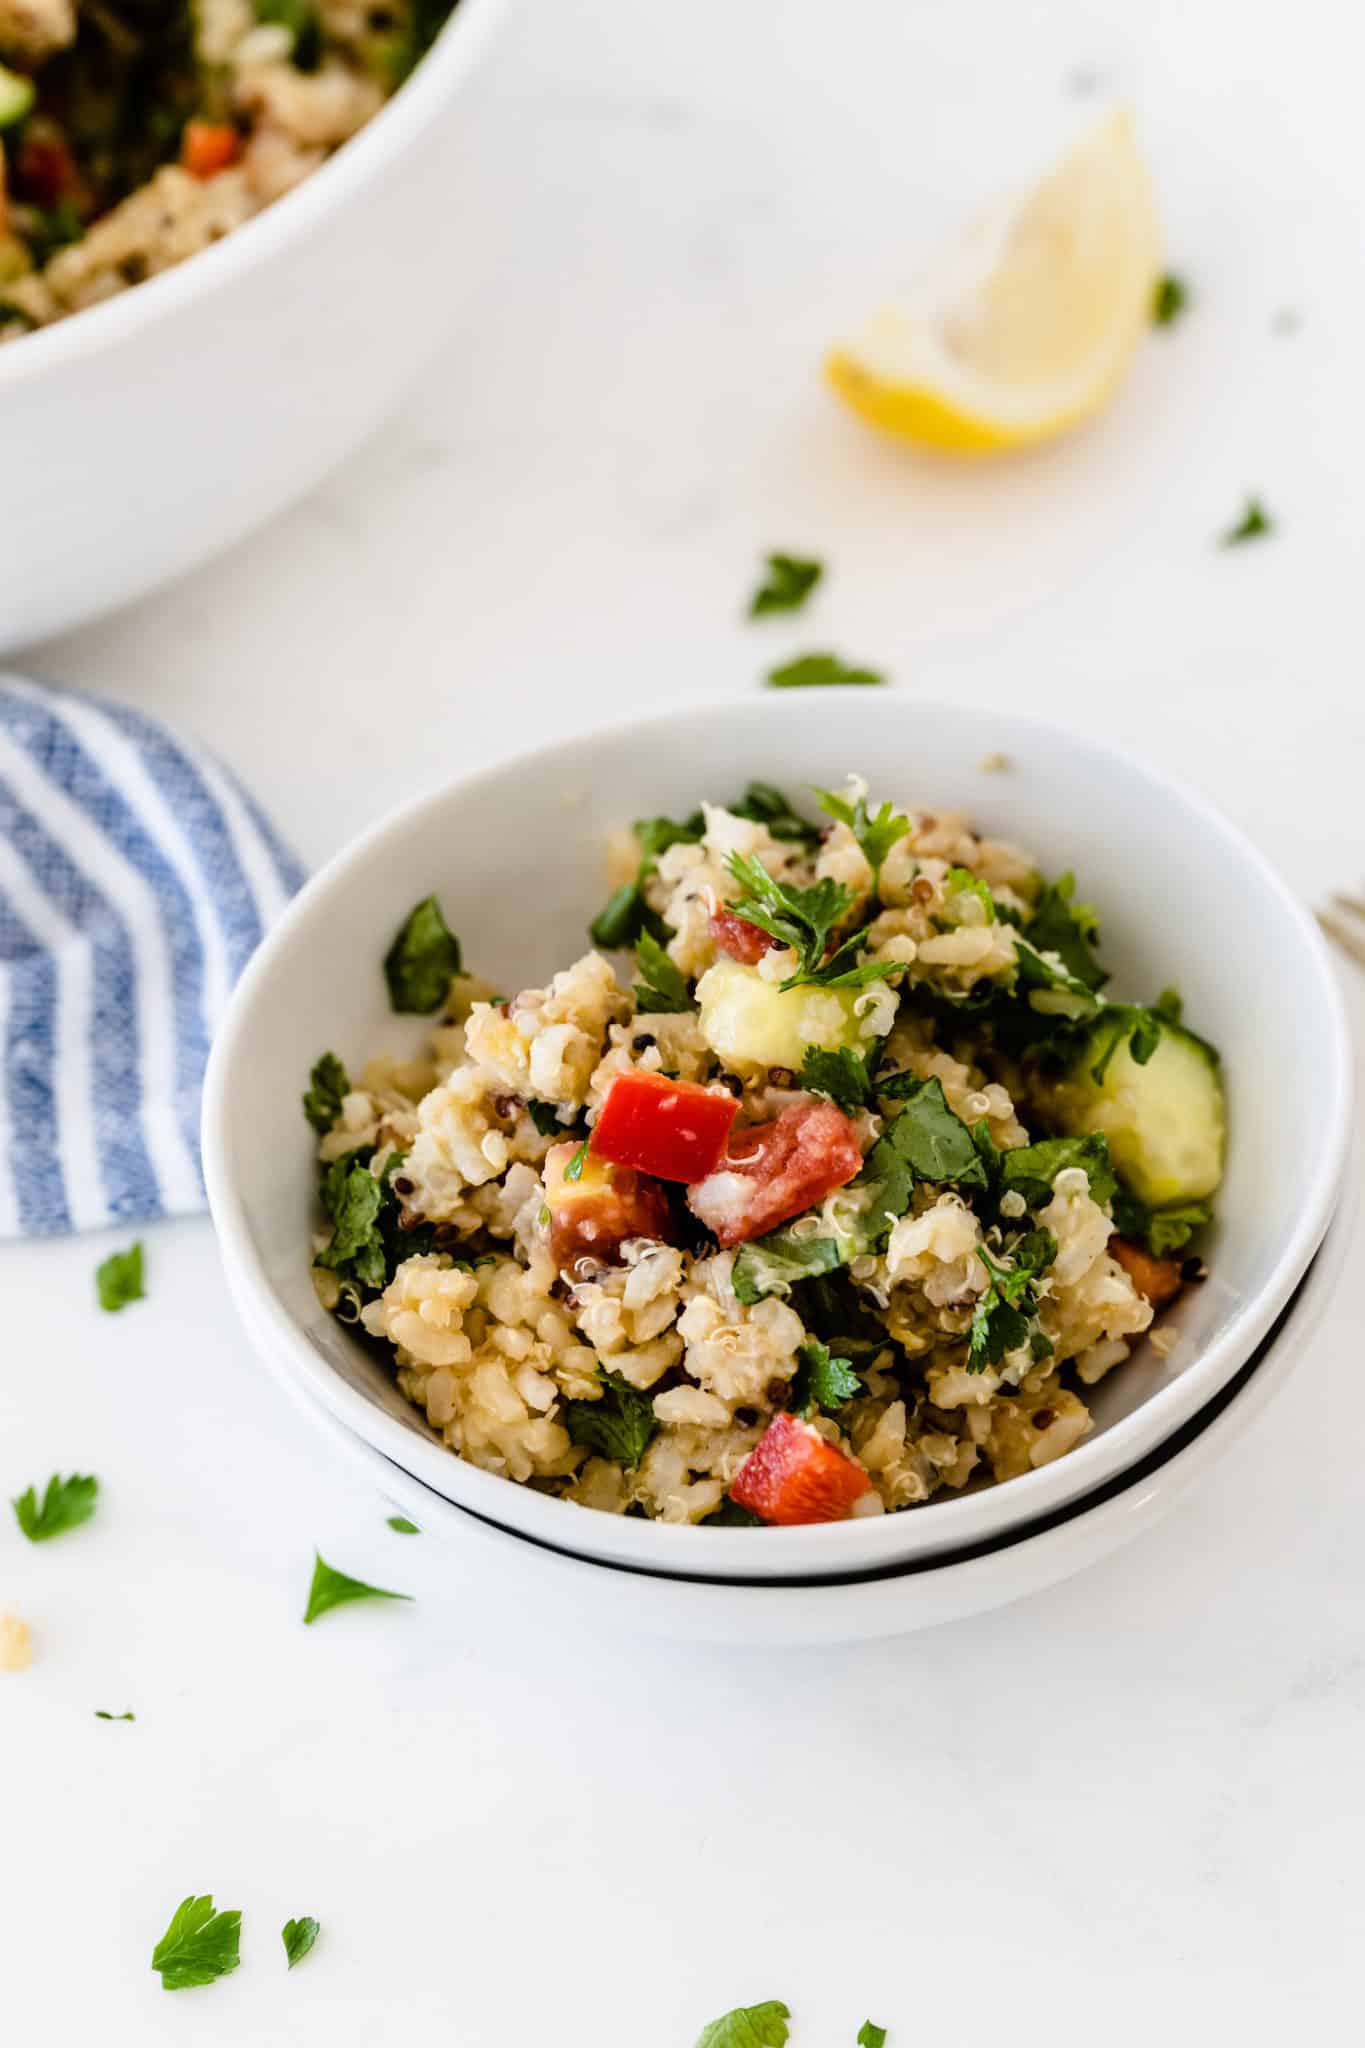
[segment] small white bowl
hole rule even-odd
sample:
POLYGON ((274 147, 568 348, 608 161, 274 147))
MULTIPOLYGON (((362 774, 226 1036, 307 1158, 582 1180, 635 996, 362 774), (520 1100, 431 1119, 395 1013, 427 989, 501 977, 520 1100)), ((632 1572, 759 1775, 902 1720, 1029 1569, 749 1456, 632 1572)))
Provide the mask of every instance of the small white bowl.
POLYGON ((0 443, 13 487, 0 497, 0 650, 17 647, 140 595, 250 531, 309 488, 378 422, 442 340, 464 291, 461 189, 465 84, 500 0, 459 0, 447 24, 412 76, 367 126, 299 186, 212 247, 122 294, 0 348, 0 443))
POLYGON ((1315 926, 1259 853, 1200 799, 1088 739, 1031 720, 868 691, 811 692, 627 722, 459 781, 402 809, 333 861, 292 904, 246 971, 215 1046, 204 1091, 204 1170, 230 1284, 253 1339, 271 1366, 372 1446, 458 1506, 546 1544, 643 1570, 765 1580, 880 1569, 991 1539, 1093 1491, 1151 1451, 1207 1403, 1250 1357, 1304 1274, 1338 1200, 1350 1120, 1350 1046, 1338 989, 1315 926), (985 830, 1021 842, 1053 875, 1072 868, 1085 897, 1099 903, 1116 994, 1180 987, 1192 1022, 1224 1053, 1233 1137, 1204 1286, 1187 1290, 1174 1315, 1179 1340, 1164 1360, 1147 1346, 1094 1392, 1095 1432, 1067 1457, 1019 1479, 883 1518, 765 1531, 670 1526, 589 1511, 484 1473, 446 1450, 369 1351, 318 1306, 307 1265, 316 1167, 298 1101, 311 1062, 328 1047, 355 1064, 379 1047, 416 1050, 423 1024, 390 1015, 379 962, 411 902, 436 892, 473 968, 512 988, 542 982, 586 947, 586 923, 601 902, 603 835, 635 816, 688 813, 703 796, 724 799, 758 777, 799 796, 856 768, 872 776, 875 795, 967 811, 985 830), (1009 772, 984 774, 983 755, 1005 753, 1009 772))

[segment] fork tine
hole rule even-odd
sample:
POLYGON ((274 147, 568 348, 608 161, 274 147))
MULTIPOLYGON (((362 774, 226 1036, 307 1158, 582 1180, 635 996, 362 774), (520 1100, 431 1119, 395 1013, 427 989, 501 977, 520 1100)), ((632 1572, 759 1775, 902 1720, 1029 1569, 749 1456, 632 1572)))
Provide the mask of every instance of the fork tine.
MULTIPOLYGON (((1365 967, 1365 935, 1332 910, 1319 910, 1316 914, 1320 926, 1330 939, 1335 943, 1358 965, 1365 967)), ((1361 907, 1360 915, 1365 916, 1365 907, 1361 907)), ((1339 902, 1346 900, 1339 897, 1334 899, 1339 902)), ((1351 909, 1355 909, 1355 904, 1348 904, 1351 909)))

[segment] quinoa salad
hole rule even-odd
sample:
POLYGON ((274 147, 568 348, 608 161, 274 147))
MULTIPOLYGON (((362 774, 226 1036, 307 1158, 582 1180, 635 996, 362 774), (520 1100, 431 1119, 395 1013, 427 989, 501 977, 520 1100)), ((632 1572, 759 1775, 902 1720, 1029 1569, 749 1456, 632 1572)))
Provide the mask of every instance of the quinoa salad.
POLYGON ((0 0, 0 343, 119 293, 207 247, 297 184, 370 119, 431 45, 455 0, 0 0))
POLYGON ((321 1163, 313 1273, 321 1302, 369 1344, 445 1445, 484 1470, 587 1507, 678 1523, 795 1524, 895 1512, 963 1487, 1013 1479, 1066 1454, 1092 1427, 1088 1398, 1204 1269, 1195 1247, 1222 1174, 1226 1114, 1217 1052, 1184 1023, 1175 990, 1141 1003, 1108 999, 1095 910, 1021 848, 977 832, 962 814, 872 802, 853 777, 797 806, 767 783, 686 817, 642 819, 610 847, 612 892, 581 946, 542 988, 498 989, 471 972, 434 896, 408 914, 383 962, 393 1009, 434 1020, 421 1057, 377 1051, 352 1079, 335 1051, 319 1057, 303 1102, 321 1163))

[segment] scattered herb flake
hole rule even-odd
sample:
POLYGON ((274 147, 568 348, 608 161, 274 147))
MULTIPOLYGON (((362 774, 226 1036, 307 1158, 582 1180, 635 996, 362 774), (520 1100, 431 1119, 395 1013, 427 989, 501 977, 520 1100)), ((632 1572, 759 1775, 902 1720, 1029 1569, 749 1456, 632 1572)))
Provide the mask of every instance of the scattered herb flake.
POLYGON ((126 1250, 112 1253, 96 1269, 96 1287, 100 1307, 107 1312, 117 1312, 129 1304, 145 1297, 143 1249, 142 1241, 137 1241, 126 1250))
POLYGON ((749 605, 749 616, 754 617, 800 609, 823 576, 823 564, 817 560, 802 558, 779 552, 766 556, 767 575, 754 592, 749 605))
POLYGON ((313 1948, 320 1930, 320 1925, 316 1917, 306 1916, 301 1918, 287 1920, 280 1932, 290 1970, 313 1948))
POLYGON ((885 2048, 887 2030, 868 2019, 861 2027, 856 2038, 856 2048, 885 2048))
POLYGON ((833 1051, 809 1045, 805 1051, 800 1077, 801 1086, 812 1092, 826 1095, 851 1117, 868 1103, 872 1090, 866 1061, 850 1048, 842 1047, 833 1051))
POLYGON ((33 1486, 11 1502, 21 1531, 32 1542, 44 1541, 86 1522, 94 1515, 99 1483, 94 1476, 73 1474, 65 1480, 54 1474, 48 1484, 40 1505, 33 1486))
POLYGON ((1092 992, 1101 988, 1109 978, 1094 952, 1099 940, 1098 915, 1091 904, 1074 902, 1075 878, 1069 871, 1044 887, 1036 900, 1027 928, 1029 941, 1042 952, 1057 954, 1070 974, 1092 992))
POLYGON ((322 1182, 321 1199, 333 1226, 330 1242, 315 1255, 314 1264, 337 1272, 371 1291, 384 1288, 388 1275, 387 1253, 380 1220, 392 1198, 386 1180, 377 1178, 363 1158, 352 1152, 330 1163, 322 1182))
POLYGON ((350 1080, 344 1065, 334 1053, 327 1051, 320 1057, 311 1070, 309 1087, 302 1099, 305 1118, 319 1135, 324 1135, 330 1130, 340 1112, 343 1099, 350 1090, 350 1080))
POLYGON ((859 795, 852 804, 834 793, 817 789, 816 793, 821 809, 851 828, 859 846, 873 870, 875 888, 879 882, 881 866, 892 846, 911 829, 909 817, 895 812, 890 802, 884 801, 874 815, 868 812, 865 796, 859 795))
POLYGON ((1274 522, 1257 497, 1248 497, 1241 519, 1221 536, 1220 545, 1224 547, 1239 545, 1251 540, 1269 535, 1274 529, 1274 522))
POLYGON ((637 940, 636 957, 641 979, 633 989, 637 1011, 644 1013, 680 1013, 691 1007, 687 980, 651 933, 644 929, 637 940))
POLYGON ((783 793, 773 785, 755 781, 748 784, 743 796, 726 807, 731 815, 764 824, 773 838, 801 844, 812 849, 818 845, 822 835, 819 827, 797 814, 783 793))
POLYGON ((151 1967, 161 1975, 163 1989, 176 1990, 209 1984, 236 1969, 239 1963, 240 1911, 215 1912, 212 1895, 189 1896, 181 1902, 153 1953, 151 1967))
POLYGON ((1031 1230, 1010 1247, 1011 1267, 1001 1266, 982 1243, 975 1252, 991 1282, 979 1299, 971 1323, 967 1371, 976 1373, 1000 1362, 1006 1353, 1030 1343, 1030 1321, 1037 1308, 1036 1281, 1057 1257, 1057 1241, 1048 1229, 1031 1230))
POLYGON ((845 686, 883 686, 887 678, 874 670, 850 666, 834 653, 818 652, 798 657, 769 671, 765 682, 772 688, 791 688, 845 686))
POLYGON ((575 1183, 581 1179, 589 1148, 589 1138, 584 1138, 579 1145, 565 1166, 563 1176, 564 1182, 575 1183))
POLYGON ((658 1426, 650 1394, 638 1390, 616 1374, 602 1374, 605 1392, 598 1401, 575 1400, 564 1403, 564 1422, 572 1441, 630 1469, 636 1467, 658 1426))
POLYGON ((421 1533, 419 1526, 403 1515, 395 1515, 387 1518, 387 1526, 396 1533, 409 1534, 421 1533))
POLYGON ((453 977, 460 972, 462 961, 460 943, 447 927, 437 899, 431 895, 414 906, 397 933, 384 960, 384 971, 394 1012, 429 1015, 439 1009, 445 1000, 453 977))
POLYGON ((862 1383, 848 1358, 832 1355, 829 1346, 812 1338, 797 1348, 798 1369, 792 1383, 791 1410, 799 1415, 809 1416, 817 1412, 834 1412, 862 1391, 862 1383))
POLYGON ((1041 1140, 1025 1146, 1004 1149, 999 1155, 1000 1193, 1017 1192, 1031 1210, 1049 1202, 1057 1176, 1066 1168, 1082 1167, 1088 1175, 1090 1198, 1103 1208, 1114 1196, 1118 1185, 1109 1157, 1107 1141, 1102 1132, 1041 1140))
POLYGON ((411 1600, 411 1596, 375 1587, 331 1568, 315 1551, 315 1567, 303 1621, 308 1625, 333 1608, 363 1599, 411 1600))
POLYGON ((94 1710, 94 1717, 105 1721, 116 1722, 135 1722, 136 1716, 131 1710, 116 1714, 106 1710, 94 1710))
POLYGON ((834 1271, 844 1262, 844 1253, 834 1237, 795 1238, 784 1230, 744 1243, 736 1254, 730 1282, 737 1299, 748 1307, 770 1296, 786 1297, 797 1282, 834 1271))
POLYGON ((543 1136, 555 1136, 563 1134, 564 1128, 560 1121, 556 1105, 530 1097, 527 1102, 526 1107, 539 1134, 543 1136))
POLYGON ((1171 324, 1187 309, 1190 294, 1186 282, 1176 274, 1166 273, 1158 281, 1154 289, 1152 305, 1152 319, 1155 325, 1166 326, 1171 324))
POLYGON ((706 2025, 694 2048, 786 2048, 789 2037, 790 2008, 781 2000, 770 2000, 758 2005, 736 2008, 706 2025))

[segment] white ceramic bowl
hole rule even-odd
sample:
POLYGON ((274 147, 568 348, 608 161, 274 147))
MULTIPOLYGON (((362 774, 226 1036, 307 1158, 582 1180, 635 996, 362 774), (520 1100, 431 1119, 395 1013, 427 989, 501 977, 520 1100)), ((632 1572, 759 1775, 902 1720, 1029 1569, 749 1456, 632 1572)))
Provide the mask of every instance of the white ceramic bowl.
POLYGON ((460 0, 433 48, 374 120, 296 189, 207 251, 117 297, 0 348, 0 443, 13 487, 0 497, 0 651, 57 631, 148 590, 245 534, 310 487, 374 426, 439 344, 461 297, 460 170, 465 84, 499 0, 460 0))
POLYGON ((1316 928, 1259 854, 1199 798, 1087 739, 1025 719, 869 692, 811 692, 629 722, 454 783, 374 827, 307 886, 249 966, 215 1046, 205 1087, 204 1156, 210 1199, 234 1296, 263 1358, 372 1446, 460 1507, 548 1544, 641 1569, 766 1579, 874 1570, 993 1539, 1093 1490, 1144 1456, 1209 1401, 1249 1357, 1288 1299, 1323 1236, 1340 1187, 1350 1114, 1349 1040, 1336 985, 1316 928), (375 1048, 416 1049, 422 1023, 390 1015, 379 965, 393 930, 414 900, 436 891, 472 965, 509 987, 534 984, 577 956, 602 895, 601 842, 608 829, 639 815, 685 812, 761 777, 789 790, 835 781, 856 767, 895 798, 966 809, 986 829, 1025 844, 1053 874, 1072 868, 1104 914, 1105 953, 1121 995, 1179 986, 1192 1022, 1224 1050, 1233 1135, 1206 1285, 1187 1291, 1175 1313, 1179 1341, 1165 1360, 1147 1348, 1095 1391, 1096 1431, 1069 1456, 1011 1483, 934 1501, 910 1513, 827 1526, 763 1531, 675 1527, 587 1511, 480 1472, 445 1449, 366 1349, 317 1305, 307 1265, 316 1166, 297 1101, 311 1063, 328 1046, 355 1063, 375 1048), (1000 749, 1010 772, 983 774, 981 757, 1000 749))

